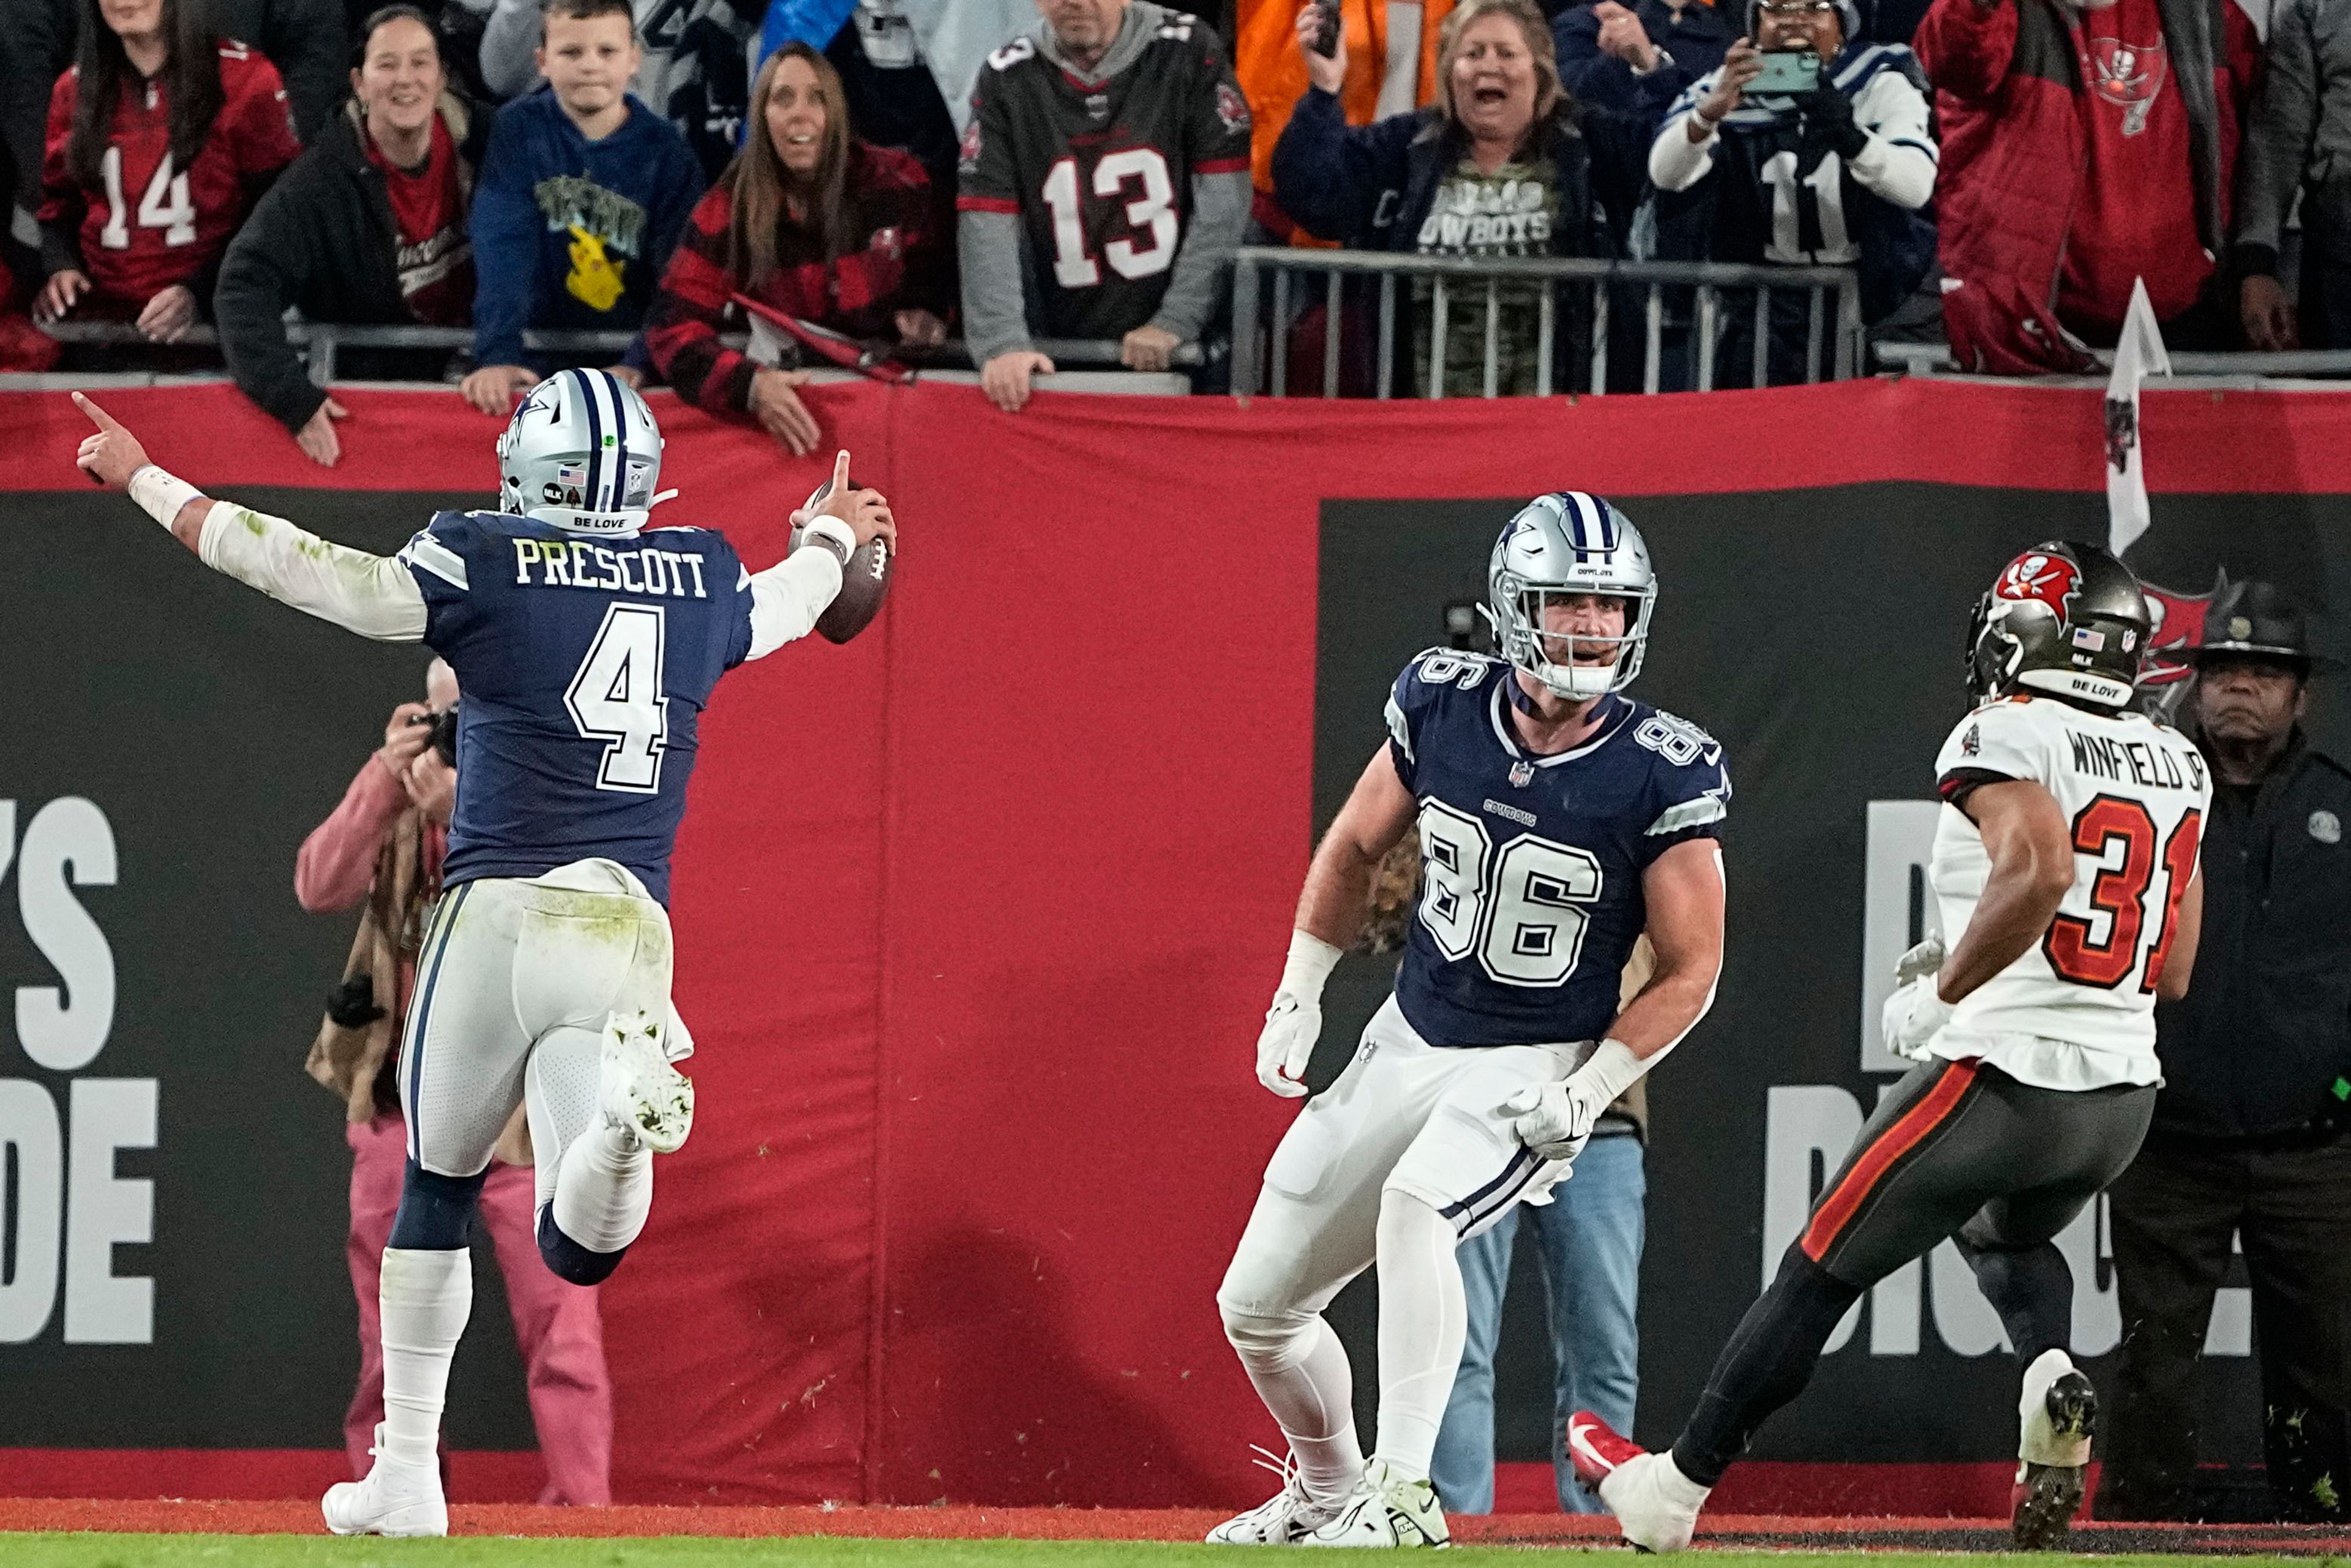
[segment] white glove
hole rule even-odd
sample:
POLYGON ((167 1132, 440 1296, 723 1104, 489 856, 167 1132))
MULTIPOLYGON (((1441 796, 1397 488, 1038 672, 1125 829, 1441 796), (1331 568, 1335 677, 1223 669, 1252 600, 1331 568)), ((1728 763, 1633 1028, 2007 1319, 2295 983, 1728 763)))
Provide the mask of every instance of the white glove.
POLYGON ((1948 1024, 1955 1009, 1938 995, 1939 970, 1947 956, 1940 936, 1930 936, 1906 953, 1896 967, 1896 989, 1888 997, 1881 1015, 1881 1037, 1888 1051, 1911 1061, 1928 1061, 1932 1038, 1948 1024))
POLYGON ((1342 950, 1303 930, 1294 930, 1282 977, 1257 1045, 1257 1078, 1267 1090, 1284 1098, 1302 1097, 1309 1092, 1302 1077, 1322 1027, 1319 996, 1342 950))
POLYGON ((1584 1148, 1598 1117, 1611 1101, 1598 1098, 1589 1086, 1572 1077, 1545 1085, 1517 1090, 1496 1109, 1513 1117, 1513 1131, 1532 1152, 1547 1161, 1573 1162, 1584 1148))

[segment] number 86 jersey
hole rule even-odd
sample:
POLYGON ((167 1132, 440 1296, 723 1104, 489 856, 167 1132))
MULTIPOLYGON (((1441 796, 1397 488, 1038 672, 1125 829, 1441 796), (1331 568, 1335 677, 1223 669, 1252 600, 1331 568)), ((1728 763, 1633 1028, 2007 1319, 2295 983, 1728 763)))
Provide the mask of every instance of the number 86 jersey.
POLYGON ((1526 752, 1510 711, 1514 671, 1504 663, 1474 653, 1431 650, 1417 656, 1396 680, 1387 708, 1390 759, 1417 803, 1424 879, 1396 986, 1396 1002, 1412 1028, 1433 1046, 1468 1047, 1598 1040, 1617 1015, 1620 974, 1646 923, 1642 873, 1673 844, 1717 836, 1732 792, 1719 744, 1694 725, 1619 695, 1600 699, 1598 729, 1579 747, 1547 757, 1526 752))
POLYGON ((656 899, 667 904, 670 856, 697 748, 698 716, 721 674, 748 657, 751 637, 749 574, 724 537, 709 529, 668 528, 590 540, 533 519, 507 514, 442 512, 400 552, 426 601, 425 643, 450 663, 461 685, 457 750, 458 791, 444 877, 447 885, 483 877, 534 877, 580 859, 609 858, 633 872, 656 899))
POLYGON ((2074 880, 2043 940, 1962 1000, 1928 1048, 1939 1058, 1980 1058, 2026 1084, 2065 1091, 2160 1082, 2153 1010, 2183 896, 2198 868, 2201 824, 2210 803, 2210 781, 2204 759, 2186 737, 2142 714, 2088 708, 2051 697, 2017 695, 1996 699, 1968 715, 1951 732, 1937 760, 1942 800, 1928 870, 1947 947, 1956 947, 1981 896, 1991 866, 1977 825, 1960 808, 1976 787, 2011 779, 2038 782, 2056 800, 2074 848, 2074 880))

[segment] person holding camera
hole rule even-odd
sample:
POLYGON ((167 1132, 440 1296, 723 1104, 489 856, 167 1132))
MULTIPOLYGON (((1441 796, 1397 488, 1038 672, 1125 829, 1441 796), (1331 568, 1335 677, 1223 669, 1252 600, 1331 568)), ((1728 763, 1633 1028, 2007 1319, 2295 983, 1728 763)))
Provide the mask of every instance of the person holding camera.
MULTIPOLYGON (((408 1141, 395 1081, 396 1042, 414 988, 416 957, 439 883, 457 784, 455 747, 459 686, 450 665, 436 658, 428 670, 425 702, 399 704, 386 727, 383 744, 362 764, 341 802, 304 841, 297 860, 296 893, 304 910, 321 915, 364 906, 360 927, 308 1061, 308 1073, 343 1100, 352 1156, 348 1256, 359 1312, 361 1372, 344 1425, 354 1477, 368 1474, 384 1394, 378 1310, 381 1259, 400 1203, 408 1141)), ((535 1189, 527 1135, 519 1111, 502 1136, 480 1199, 480 1212, 498 1254, 546 1472, 542 1504, 604 1504, 610 1501, 611 1401, 595 1288, 567 1283, 540 1264, 534 1226, 535 1189)))
MULTIPOLYGON (((1854 0, 1749 0, 1747 35, 1731 45, 1721 66, 1691 84, 1674 103, 1651 149, 1648 172, 1658 191, 1659 256, 1747 264, 1852 267, 1856 270, 1865 322, 1890 314, 1924 279, 1935 261, 1935 225, 1926 207, 1934 192, 1939 152, 1930 124, 1927 79, 1907 47, 1863 41, 1854 0)), ((1773 293, 1768 369, 1770 385, 1806 380, 1812 315, 1809 291, 1791 289, 1773 293)), ((1717 357, 1718 384, 1747 384, 1752 378, 1752 310, 1725 309, 1724 336, 1717 357)))
POLYGON ((2110 1190, 2112 1249, 2125 1333, 2096 1511, 2102 1520, 2196 1519, 2207 1511, 2196 1490, 2198 1362, 2236 1236, 2248 1274, 2260 1359, 2267 1481, 2286 1517, 2341 1521, 2351 1465, 2351 770, 2308 745, 2300 726, 2314 658, 2304 612, 2270 583, 2235 583, 2209 608, 2195 663, 2193 706, 2216 788, 2202 834, 2203 933, 2186 999, 2157 1009, 2163 1083, 2142 1149, 2110 1190))

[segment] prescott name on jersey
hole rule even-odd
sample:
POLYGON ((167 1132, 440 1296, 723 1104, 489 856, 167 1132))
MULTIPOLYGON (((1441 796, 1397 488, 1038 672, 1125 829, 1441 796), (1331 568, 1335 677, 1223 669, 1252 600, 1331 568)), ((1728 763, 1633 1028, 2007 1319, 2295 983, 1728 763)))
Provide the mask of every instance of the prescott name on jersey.
POLYGON ((1959 806, 1975 786, 2008 779, 2039 782, 2054 797, 2066 822, 2074 852, 2074 877, 2043 940, 1962 1000, 1930 1048, 1938 1057, 1984 1059, 2022 1082, 2062 1090, 2159 1082, 2153 1009, 2181 897, 2194 877, 2211 786, 2205 760, 2185 736, 2142 714, 2090 709, 2053 697, 2017 695, 1994 700, 1965 716, 1952 731, 1937 758, 1938 789, 1946 802, 1934 838, 1929 873, 1947 946, 1956 946, 1982 894, 1991 863, 1976 825, 1959 806))
POLYGON ((1462 1047, 1598 1040, 1616 1018, 1621 972, 1646 923, 1642 874, 1671 845, 1718 835, 1732 792, 1719 744, 1695 725, 1620 695, 1601 698, 1593 737, 1565 753, 1534 756, 1520 744, 1510 713, 1511 666, 1481 654, 1434 649, 1418 655, 1396 680, 1386 709, 1390 755, 1401 780, 1416 800, 1425 881, 1395 988, 1405 1019, 1432 1046, 1462 1047))
POLYGON ((459 784, 444 880, 450 885, 482 877, 533 877, 578 860, 606 857, 632 870, 656 898, 667 903, 670 857, 696 751, 698 717, 720 675, 749 656, 752 642, 750 576, 725 538, 711 529, 666 528, 590 543, 534 519, 499 513, 441 512, 400 552, 426 601, 425 643, 452 664, 464 692, 457 738, 459 784))

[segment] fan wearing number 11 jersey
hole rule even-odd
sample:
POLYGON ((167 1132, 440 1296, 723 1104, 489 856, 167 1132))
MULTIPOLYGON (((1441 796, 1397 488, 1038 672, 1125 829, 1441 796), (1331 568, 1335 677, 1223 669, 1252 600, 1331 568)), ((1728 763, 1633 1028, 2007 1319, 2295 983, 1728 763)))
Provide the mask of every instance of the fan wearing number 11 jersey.
POLYGON ((821 507, 795 514, 799 544, 779 563, 754 575, 715 530, 645 528, 660 476, 663 440, 643 400, 607 371, 569 369, 533 388, 498 441, 501 511, 442 513, 389 559, 330 544, 287 521, 210 499, 147 462, 134 437, 77 393, 99 432, 84 442, 79 465, 99 481, 120 486, 210 567, 366 638, 431 645, 458 674, 457 793, 442 892, 423 940, 397 1066, 409 1147, 402 1197, 382 1260, 381 1312, 385 1414, 367 1478, 329 1490, 322 1511, 335 1533, 445 1534, 448 1521, 436 1457, 448 1370, 471 1305, 467 1228, 496 1140, 518 1103, 526 1106, 537 1176, 538 1248, 550 1270, 578 1285, 610 1276, 647 1221, 653 1155, 680 1147, 693 1121, 693 1084, 672 1066, 692 1045, 670 1001, 669 859, 697 747, 697 719, 721 674, 807 633, 841 589, 845 563, 875 536, 894 539, 894 522, 876 492, 850 489, 844 451, 821 507))
POLYGON ((2153 1006, 2185 994, 2200 928, 2199 832, 2211 789, 2203 758, 2186 737, 2129 706, 2154 623, 2139 582, 2116 557, 2091 544, 2047 542, 2012 559, 1978 604, 1966 643, 1969 687, 1980 705, 1955 726, 1936 761, 1941 810, 1928 868, 1943 931, 1904 957, 1882 1019, 1887 1047, 1920 1063, 1890 1089, 1825 1187, 1767 1291, 1749 1309, 1720 1355, 1695 1412, 1669 1453, 1645 1453, 1586 1411, 1570 1416, 1570 1456, 1636 1546, 1660 1552, 1687 1546, 1706 1496, 1767 1416, 1801 1392, 1830 1333, 1869 1287, 1951 1237, 2000 1318, 2023 1367, 2012 1534, 2021 1551, 2059 1548, 2080 1500, 2098 1412, 2094 1388, 2070 1359, 2073 1276, 2053 1239, 2132 1160, 2149 1124, 2160 1080, 2153 1006))
POLYGON ((1428 1474, 1468 1322, 1457 1246, 1567 1179, 1598 1114, 1678 1041, 1710 1006, 1721 960, 1724 887, 1717 838, 1731 793, 1720 747, 1699 727, 1622 695, 1642 667, 1657 588, 1641 534, 1608 502, 1579 491, 1537 497, 1508 522, 1489 558, 1489 612, 1503 658, 1431 649, 1403 670, 1386 709, 1387 733, 1311 863, 1283 975, 1257 1050, 1259 1080, 1276 1094, 1301 1096, 1327 974, 1362 930, 1373 873, 1393 845, 1416 831, 1425 878, 1394 994, 1369 1023, 1353 1063, 1296 1117, 1276 1153, 1217 1298, 1228 1338, 1291 1450, 1279 1495, 1211 1531, 1211 1542, 1343 1547, 1445 1546, 1449 1535, 1428 1474), (1322 1312, 1345 1283, 1375 1263, 1380 1294, 1378 1433, 1368 1464, 1354 1432, 1348 1357, 1322 1312), (1657 960, 1646 986, 1619 1009, 1621 971, 1645 931, 1657 960))

